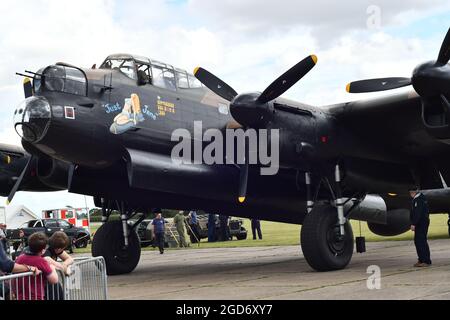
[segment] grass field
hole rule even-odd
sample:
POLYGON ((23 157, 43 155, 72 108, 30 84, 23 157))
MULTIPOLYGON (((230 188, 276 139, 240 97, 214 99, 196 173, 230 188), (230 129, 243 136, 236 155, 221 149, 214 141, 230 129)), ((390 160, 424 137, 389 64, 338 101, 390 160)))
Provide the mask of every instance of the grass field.
MULTIPOLYGON (((250 220, 244 218, 244 226, 248 231, 248 236, 246 240, 209 243, 204 238, 200 243, 200 245, 196 244, 191 245, 191 248, 210 248, 233 247, 268 246, 298 245, 300 241, 300 234, 301 226, 289 224, 263 221, 261 223, 261 227, 263 235, 263 240, 252 240, 252 236, 250 224, 250 220)), ((366 241, 383 241, 390 240, 394 241, 405 240, 413 240, 413 232, 410 231, 401 235, 393 237, 384 237, 378 236, 370 232, 365 222, 352 221, 353 232, 355 237, 360 235, 359 229, 361 224, 361 232, 362 236, 366 237, 366 241)), ((429 239, 444 239, 449 237, 447 224, 448 216, 442 214, 431 216, 431 222, 429 232, 429 239)), ((90 253, 90 245, 84 249, 76 249, 75 253, 90 253)), ((97 230, 98 226, 91 227, 91 233, 97 230)), ((156 250, 150 247, 142 250, 156 250)))

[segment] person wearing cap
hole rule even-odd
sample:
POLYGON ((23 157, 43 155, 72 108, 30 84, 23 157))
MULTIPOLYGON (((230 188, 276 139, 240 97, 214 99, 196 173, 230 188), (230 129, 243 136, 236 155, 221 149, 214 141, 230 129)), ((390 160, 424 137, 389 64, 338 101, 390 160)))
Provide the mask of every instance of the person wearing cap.
POLYGON ((411 224, 411 229, 414 233, 414 242, 416 249, 418 257, 418 262, 413 267, 429 267, 432 263, 430 256, 430 251, 427 239, 428 230, 430 222, 429 215, 429 211, 427 201, 425 197, 418 189, 413 189, 415 190, 410 190, 410 195, 412 199, 412 204, 410 216, 411 224))

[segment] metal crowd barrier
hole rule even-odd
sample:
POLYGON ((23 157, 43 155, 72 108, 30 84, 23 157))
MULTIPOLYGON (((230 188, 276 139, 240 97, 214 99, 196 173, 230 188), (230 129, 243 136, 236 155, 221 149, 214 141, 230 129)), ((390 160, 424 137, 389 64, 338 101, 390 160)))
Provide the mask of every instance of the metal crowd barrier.
POLYGON ((58 283, 49 285, 43 275, 35 276, 31 272, 0 276, 0 300, 107 300, 107 283, 106 266, 103 257, 96 257, 92 258, 78 258, 70 267, 71 272, 68 277, 58 270, 58 283))

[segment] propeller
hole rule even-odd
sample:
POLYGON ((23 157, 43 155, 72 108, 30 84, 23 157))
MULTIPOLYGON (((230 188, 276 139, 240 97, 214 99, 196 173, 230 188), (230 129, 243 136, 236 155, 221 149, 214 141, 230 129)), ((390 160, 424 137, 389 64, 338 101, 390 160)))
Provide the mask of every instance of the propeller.
POLYGON ((441 63, 442 64, 447 64, 450 60, 450 27, 443 42, 441 46, 441 47, 437 62, 441 63))
MULTIPOLYGON (((269 102, 276 99, 284 93, 307 74, 317 63, 317 57, 313 55, 308 56, 284 73, 274 81, 261 93, 251 93, 239 94, 230 86, 219 78, 208 71, 200 67, 195 68, 194 73, 195 77, 208 88, 222 98, 230 102, 230 111, 234 119, 240 124, 247 128, 252 127, 260 127, 270 114, 269 102)), ((249 148, 248 143, 245 143, 245 163, 240 166, 238 201, 242 204, 246 199, 249 165, 249 148)))
POLYGON ((0 152, 0 158, 2 163, 6 164, 10 164, 11 162, 11 158, 10 156, 0 152))
POLYGON ((15 183, 8 196, 6 204, 9 205, 11 202, 15 194, 19 188, 25 175, 27 175, 29 171, 31 166, 30 165, 33 159, 33 156, 31 156, 27 162, 21 174, 15 183))
POLYGON ((249 145, 248 141, 246 141, 245 146, 245 158, 244 163, 240 168, 239 185, 238 200, 241 204, 245 201, 247 192, 248 177, 249 163, 249 145))
POLYGON ((443 41, 437 60, 425 63, 419 66, 414 70, 411 78, 405 78, 391 77, 356 81, 348 84, 346 88, 347 92, 352 93, 362 93, 375 92, 394 89, 412 85, 416 91, 422 98, 439 96, 443 93, 446 94, 450 94, 450 90, 449 86, 450 80, 450 68, 447 64, 450 59, 450 27, 443 41))
POLYGON ((25 77, 23 81, 23 85, 25 98, 27 98, 33 95, 33 90, 30 78, 26 77, 25 77))

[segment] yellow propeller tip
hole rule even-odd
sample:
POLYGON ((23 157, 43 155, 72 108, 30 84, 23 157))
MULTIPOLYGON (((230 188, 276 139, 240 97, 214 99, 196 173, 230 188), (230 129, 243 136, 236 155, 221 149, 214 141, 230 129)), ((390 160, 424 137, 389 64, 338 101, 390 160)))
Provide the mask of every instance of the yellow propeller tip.
POLYGON ((246 197, 239 197, 238 199, 239 203, 243 203, 245 201, 246 197))
POLYGON ((196 75, 198 71, 200 68, 201 67, 197 67, 195 68, 193 73, 195 74, 193 75, 196 75))
POLYGON ((7 154, 5 161, 8 165, 9 164, 11 163, 11 157, 8 155, 7 154))
POLYGON ((10 203, 10 201, 8 200, 6 200, 6 205, 9 205, 10 203))
POLYGON ((351 87, 351 83, 348 83, 346 87, 346 91, 349 93, 350 93, 351 87))
POLYGON ((31 82, 30 78, 26 77, 25 77, 23 81, 24 84, 31 82))
POLYGON ((317 64, 318 59, 316 55, 311 55, 312 61, 313 59, 314 64, 317 64))

